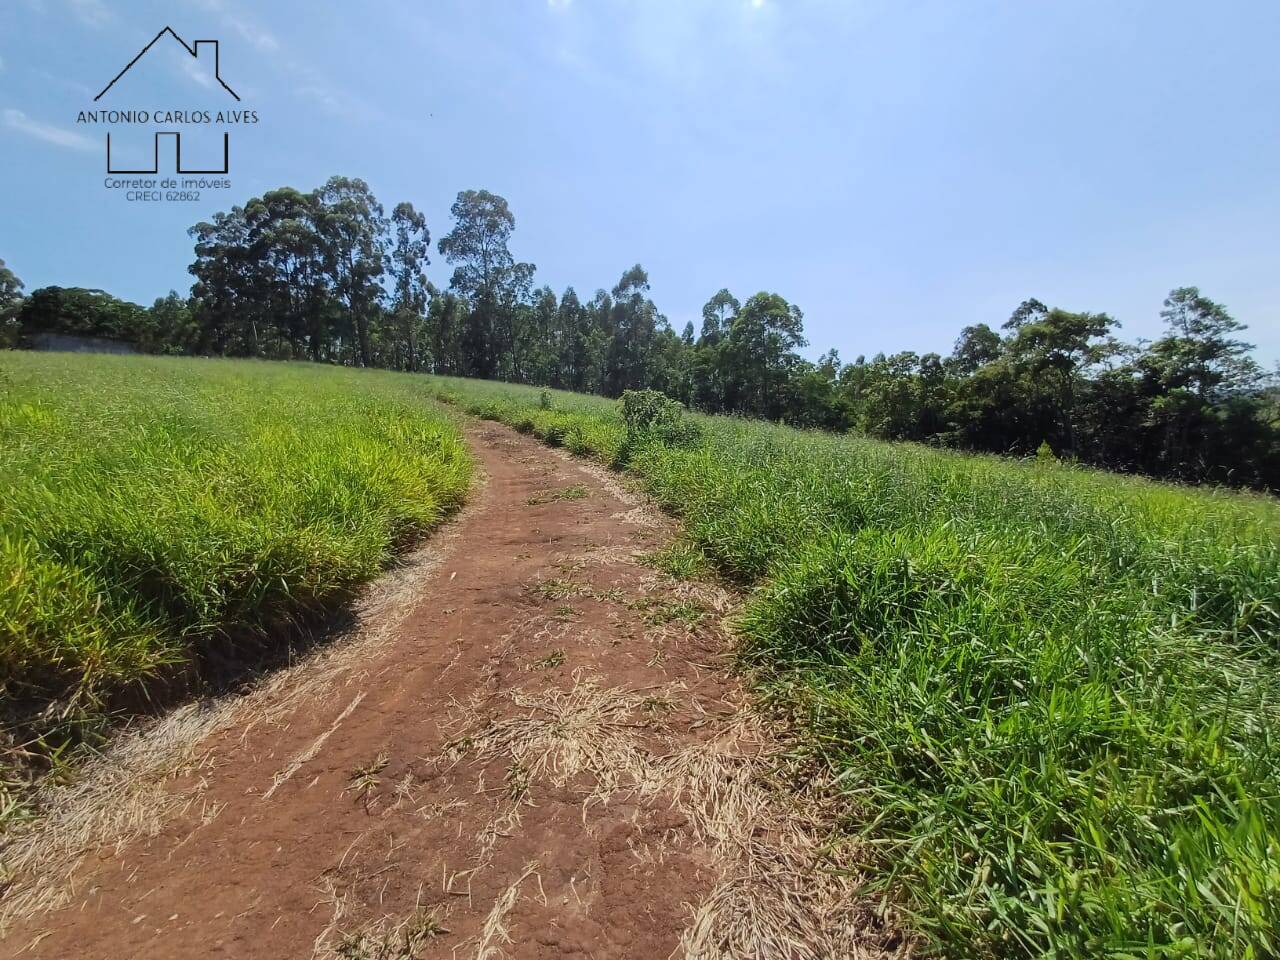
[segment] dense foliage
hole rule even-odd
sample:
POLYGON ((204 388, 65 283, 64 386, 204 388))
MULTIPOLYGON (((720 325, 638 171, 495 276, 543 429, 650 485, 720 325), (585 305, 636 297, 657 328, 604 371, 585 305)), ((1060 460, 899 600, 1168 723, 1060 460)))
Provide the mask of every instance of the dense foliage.
POLYGON ((692 547, 725 576, 756 587, 739 621, 746 657, 760 668, 766 692, 807 724, 815 754, 829 764, 846 801, 843 822, 877 866, 871 886, 892 894, 937 953, 957 957, 1270 957, 1280 955, 1280 655, 1280 507, 1269 497, 1171 487, 1044 460, 1022 463, 704 416, 698 442, 671 444, 652 432, 640 443, 623 409, 602 399, 463 380, 441 380, 440 394, 476 414, 502 420, 576 452, 630 467, 664 505, 681 516, 692 547))
POLYGON ((1172 290, 1163 308, 1166 333, 1152 343, 1126 344, 1115 338, 1117 323, 1105 314, 1076 313, 1027 299, 997 331, 984 323, 964 328, 949 354, 906 352, 843 364, 832 350, 814 364, 796 352, 806 346, 800 309, 775 293, 759 292, 743 301, 722 289, 703 306, 700 331, 690 322, 678 335, 649 296, 649 276, 639 264, 584 302, 571 286, 561 294, 534 285, 535 267, 515 259, 509 247, 516 221, 505 199, 483 190, 461 192, 452 207, 453 229, 438 242, 439 253, 454 269, 448 291, 437 290, 426 278, 432 239, 425 219, 410 203, 398 203, 389 215, 362 180, 336 176, 316 190, 276 189, 193 227, 195 283, 189 300, 172 293, 148 310, 90 291, 46 288, 21 301, 11 273, 0 271, 0 323, 6 339, 47 329, 130 339, 147 351, 309 360, 495 379, 618 396, 628 389, 656 389, 694 408, 871 436, 1022 455, 1041 449, 1058 457, 1180 480, 1280 488, 1280 395, 1238 336, 1244 327, 1193 286, 1172 290))
POLYGON ((24 286, 21 280, 6 266, 4 261, 0 258, 0 349, 11 347, 18 343, 17 316, 23 302, 22 290, 24 286))
POLYGON ((0 701, 19 730, 38 733, 98 717, 101 706, 154 691, 154 680, 186 680, 287 644, 293 624, 328 611, 386 565, 397 545, 432 528, 461 501, 470 475, 470 460, 458 431, 410 378, 384 373, 189 359, 0 353, 0 606, 0 701))

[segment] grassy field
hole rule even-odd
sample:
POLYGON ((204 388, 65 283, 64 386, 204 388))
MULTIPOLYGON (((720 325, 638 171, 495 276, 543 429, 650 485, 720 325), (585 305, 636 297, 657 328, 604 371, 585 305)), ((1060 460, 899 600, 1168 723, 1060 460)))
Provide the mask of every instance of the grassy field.
POLYGON ((389 563, 397 547, 435 527, 464 498, 472 466, 458 429, 431 400, 421 379, 395 374, 269 363, 0 352, 0 697, 14 737, 86 729, 114 706, 131 705, 171 683, 181 685, 287 644, 298 624, 328 613, 389 563))
POLYGON ((695 417, 701 437, 675 445, 628 436, 615 403, 567 394, 441 378, 437 391, 470 411, 635 472, 662 503, 683 518, 691 548, 727 577, 754 589, 740 623, 745 658, 759 666, 767 694, 800 716, 818 755, 831 766, 848 799, 845 827, 867 844, 878 879, 938 952, 951 956, 1267 957, 1280 955, 1280 657, 1280 503, 1265 497, 1177 488, 1049 463, 1022 463, 807 433, 758 424, 695 417))

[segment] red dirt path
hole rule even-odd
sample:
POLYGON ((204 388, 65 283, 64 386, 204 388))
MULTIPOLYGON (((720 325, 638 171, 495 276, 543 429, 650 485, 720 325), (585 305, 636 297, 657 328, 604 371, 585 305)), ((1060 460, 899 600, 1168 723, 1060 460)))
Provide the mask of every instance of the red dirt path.
MULTIPOLYGON (((668 957, 714 877, 683 816, 664 803, 618 795, 583 805, 596 786, 589 772, 520 771, 509 753, 468 754, 468 731, 538 715, 549 694, 571 695, 586 704, 597 690, 605 710, 653 691, 644 714, 655 749, 728 709, 726 672, 710 666, 722 645, 713 632, 673 621, 653 592, 657 576, 633 555, 660 545, 664 536, 596 477, 507 429, 486 424, 469 434, 488 480, 460 521, 433 584, 372 661, 352 664, 349 678, 321 702, 309 700, 270 728, 225 730, 210 741, 214 769, 204 777, 202 804, 166 824, 157 836, 93 856, 77 873, 79 895, 61 910, 27 919, 10 932, 0 953, 49 958, 285 958, 363 949, 369 957, 406 936, 394 926, 431 913, 443 931, 421 936, 421 956, 668 957), (553 499, 572 485, 588 490, 582 499, 553 499), (298 757, 308 758, 271 791, 298 757)), ((620 708, 612 719, 631 725, 633 710, 620 708)))
POLYGON ((777 746, 729 676, 720 624, 730 598, 713 588, 680 584, 641 562, 644 554, 665 545, 672 531, 608 476, 495 424, 468 427, 469 440, 486 476, 465 512, 431 546, 438 563, 411 565, 389 598, 355 633, 223 710, 203 741, 193 735, 182 764, 155 764, 153 793, 137 792, 146 809, 104 840, 64 843, 63 859, 44 870, 38 856, 6 893, 10 921, 0 955, 81 960, 340 957, 356 960, 471 958, 863 957, 898 943, 856 897, 856 863, 824 871, 831 849, 804 776, 792 776, 787 801, 761 782, 777 746), (49 881, 32 894, 31 876, 49 881))

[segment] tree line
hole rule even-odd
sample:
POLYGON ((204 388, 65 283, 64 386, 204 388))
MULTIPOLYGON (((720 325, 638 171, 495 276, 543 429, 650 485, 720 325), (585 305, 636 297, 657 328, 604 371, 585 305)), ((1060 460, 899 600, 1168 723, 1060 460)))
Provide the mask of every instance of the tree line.
POLYGON ((21 283, 0 262, 0 336, 15 345, 40 330, 114 337, 153 352, 304 360, 504 380, 616 396, 628 389, 655 388, 697 410, 777 420, 801 426, 1000 453, 1049 455, 1169 479, 1280 489, 1280 400, 1274 375, 1260 368, 1240 334, 1246 328, 1193 286, 1173 290, 1163 304, 1164 334, 1151 342, 1126 343, 1115 336, 1119 324, 1106 314, 1068 311, 1028 298, 997 329, 984 323, 964 328, 948 354, 903 352, 842 363, 834 350, 806 361, 802 310, 776 293, 760 292, 741 300, 722 288, 702 308, 700 327, 688 322, 678 334, 651 299, 648 275, 638 263, 588 298, 535 285, 535 265, 516 260, 509 247, 516 221, 505 199, 482 189, 460 192, 451 208, 452 228, 434 248, 454 270, 446 290, 426 279, 433 245, 425 217, 408 202, 397 203, 388 214, 363 180, 335 176, 317 190, 275 189, 190 228, 195 247, 190 296, 171 293, 147 309, 96 291, 50 286, 23 298, 21 283))

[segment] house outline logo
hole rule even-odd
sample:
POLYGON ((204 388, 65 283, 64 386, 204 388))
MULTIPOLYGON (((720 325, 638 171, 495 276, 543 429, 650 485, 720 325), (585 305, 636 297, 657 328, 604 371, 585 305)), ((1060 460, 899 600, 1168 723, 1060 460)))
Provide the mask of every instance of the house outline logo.
MULTIPOLYGON (((145 45, 93 99, 96 104, 167 34, 179 44, 184 52, 199 62, 202 49, 212 48, 214 78, 222 89, 236 101, 240 103, 241 98, 221 76, 220 63, 220 41, 211 39, 196 40, 189 44, 167 24, 152 40, 145 45)), ((150 169, 120 169, 115 167, 112 159, 111 132, 107 133, 106 142, 107 174, 158 174, 160 167, 160 138, 174 138, 175 168, 177 174, 227 174, 229 170, 229 133, 223 132, 223 154, 221 167, 202 169, 187 169, 182 164, 182 134, 177 130, 155 131, 153 138, 153 161, 150 169)))
POLYGON ((196 40, 190 45, 178 35, 170 26, 166 25, 93 99, 97 102, 140 60, 144 57, 159 40, 167 34, 174 38, 191 57, 199 60, 199 49, 201 45, 212 45, 214 57, 214 76, 223 89, 238 102, 241 98, 220 76, 220 42, 216 40, 196 40))

